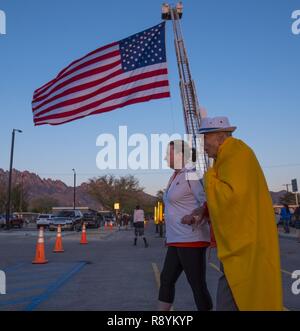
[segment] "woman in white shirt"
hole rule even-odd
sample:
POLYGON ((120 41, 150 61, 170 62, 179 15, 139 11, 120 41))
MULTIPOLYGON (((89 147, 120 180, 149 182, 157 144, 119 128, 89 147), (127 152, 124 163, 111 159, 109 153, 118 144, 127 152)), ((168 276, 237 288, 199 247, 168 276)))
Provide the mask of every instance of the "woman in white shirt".
POLYGON ((210 232, 208 223, 203 223, 197 227, 193 227, 183 222, 185 215, 191 215, 195 209, 200 208, 205 201, 205 194, 200 180, 194 179, 190 175, 196 172, 195 167, 187 165, 191 154, 189 145, 180 139, 169 143, 166 159, 170 168, 174 169, 174 173, 170 179, 164 195, 166 234, 166 244, 168 247, 161 276, 161 283, 159 293, 159 310, 170 310, 175 297, 175 284, 183 270, 191 287, 198 310, 212 310, 212 301, 206 285, 206 250, 210 243, 210 232))

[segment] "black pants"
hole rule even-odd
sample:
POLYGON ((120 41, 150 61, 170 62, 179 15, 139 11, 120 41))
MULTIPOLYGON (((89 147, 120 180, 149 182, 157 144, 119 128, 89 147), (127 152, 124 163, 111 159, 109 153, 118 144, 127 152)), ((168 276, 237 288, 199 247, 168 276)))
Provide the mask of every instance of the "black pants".
POLYGON ((207 287, 206 280, 206 248, 179 248, 170 246, 168 249, 160 279, 161 283, 159 293, 159 300, 168 303, 173 303, 175 296, 175 285, 177 280, 184 270, 188 281, 192 289, 197 309, 204 311, 212 309, 212 300, 207 287))

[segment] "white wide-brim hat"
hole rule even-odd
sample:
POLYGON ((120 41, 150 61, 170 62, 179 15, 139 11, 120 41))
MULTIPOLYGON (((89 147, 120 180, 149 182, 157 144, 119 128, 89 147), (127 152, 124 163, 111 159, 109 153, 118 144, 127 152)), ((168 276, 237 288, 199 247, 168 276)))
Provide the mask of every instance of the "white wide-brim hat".
POLYGON ((214 118, 203 118, 201 124, 199 132, 201 134, 215 132, 231 132, 235 131, 237 127, 231 126, 227 117, 216 117, 214 118))

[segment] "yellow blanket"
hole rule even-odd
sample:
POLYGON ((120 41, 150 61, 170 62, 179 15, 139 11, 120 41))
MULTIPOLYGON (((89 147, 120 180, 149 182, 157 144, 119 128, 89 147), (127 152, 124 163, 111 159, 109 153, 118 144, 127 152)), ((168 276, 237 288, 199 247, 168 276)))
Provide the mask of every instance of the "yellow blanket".
POLYGON ((223 263, 225 274, 239 310, 283 310, 282 301, 282 290, 278 236, 274 213, 271 199, 263 172, 252 150, 240 140, 229 137, 220 148, 217 159, 213 167, 208 170, 205 176, 205 188, 207 196, 207 201, 211 220, 216 239, 219 259, 223 263))

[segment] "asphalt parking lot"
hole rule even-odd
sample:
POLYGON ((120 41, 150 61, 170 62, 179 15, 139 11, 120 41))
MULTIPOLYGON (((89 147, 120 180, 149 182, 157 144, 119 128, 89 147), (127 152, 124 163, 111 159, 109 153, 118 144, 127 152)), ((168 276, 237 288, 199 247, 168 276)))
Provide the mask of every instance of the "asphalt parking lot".
MULTIPOLYGON (((0 294, 0 310, 40 311, 63 310, 142 311, 156 310, 160 271, 162 267, 165 253, 164 239, 157 234, 153 225, 148 225, 145 232, 150 245, 147 249, 139 238, 137 247, 133 246, 133 230, 117 229, 87 229, 88 245, 80 245, 80 233, 68 231, 62 233, 64 253, 52 253, 57 233, 45 231, 45 253, 49 263, 37 265, 32 264, 35 254, 37 236, 38 232, 35 228, 15 229, 8 231, 0 230, 0 269, 6 273, 6 294, 0 294)), ((300 244, 292 238, 280 238, 284 295, 284 304, 287 310, 300 310, 300 295, 294 295, 290 289, 294 280, 291 277, 292 271, 300 269, 300 244)), ((191 290, 183 274, 177 284, 174 311, 192 311, 196 309, 191 290)), ((208 287, 215 302, 216 286, 220 273, 218 269, 219 264, 214 249, 210 254, 207 270, 207 277, 208 287)))

